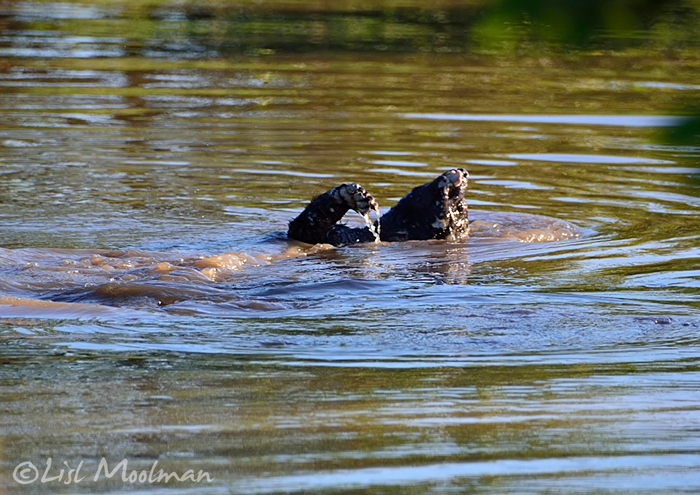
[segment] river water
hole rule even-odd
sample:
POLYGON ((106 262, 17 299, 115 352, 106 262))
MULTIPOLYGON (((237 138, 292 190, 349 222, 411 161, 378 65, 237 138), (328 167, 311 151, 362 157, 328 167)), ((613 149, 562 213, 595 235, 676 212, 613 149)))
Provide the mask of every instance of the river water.
POLYGON ((697 493, 700 489, 700 306, 700 185, 697 166, 700 148, 664 145, 663 132, 678 121, 672 113, 682 99, 697 95, 699 58, 647 51, 501 56, 439 50, 342 50, 224 49, 215 43, 226 25, 218 17, 189 20, 176 9, 134 11, 104 4, 14 2, 2 4, 0 51, 0 480, 1 493, 353 493, 490 494, 697 493), (287 224, 313 196, 345 181, 365 185, 385 212, 411 189, 456 166, 470 171, 468 199, 475 234, 465 242, 414 242, 333 248, 288 242, 283 234, 287 224), (210 479, 158 482, 128 479, 130 470, 149 471, 155 464, 166 472, 207 472, 210 479), (98 473, 103 457, 111 469, 127 459, 127 480, 98 473))

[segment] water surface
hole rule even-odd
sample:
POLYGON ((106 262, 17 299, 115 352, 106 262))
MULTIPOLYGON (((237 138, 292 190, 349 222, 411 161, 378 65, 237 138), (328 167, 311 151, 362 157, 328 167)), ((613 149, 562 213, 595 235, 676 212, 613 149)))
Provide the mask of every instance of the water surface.
POLYGON ((0 489, 5 493, 655 493, 696 493, 700 488, 698 338, 699 239, 698 148, 660 145, 663 130, 678 121, 671 111, 680 94, 696 93, 697 60, 608 52, 566 57, 501 58, 458 52, 315 51, 304 53, 223 49, 215 34, 220 18, 189 20, 168 4, 154 16, 107 6, 61 3, 40 10, 30 2, 3 5, 0 86, 0 218, 0 489), (466 242, 416 242, 329 248, 286 241, 285 226, 313 196, 348 180, 367 187, 385 212, 408 191, 455 166, 470 170, 469 204, 475 232, 466 242), (130 469, 204 470, 213 482, 155 484, 91 478, 103 456, 113 465, 128 458, 130 469), (84 461, 85 481, 18 484, 11 474, 25 460, 43 469, 49 456, 57 470, 84 461))

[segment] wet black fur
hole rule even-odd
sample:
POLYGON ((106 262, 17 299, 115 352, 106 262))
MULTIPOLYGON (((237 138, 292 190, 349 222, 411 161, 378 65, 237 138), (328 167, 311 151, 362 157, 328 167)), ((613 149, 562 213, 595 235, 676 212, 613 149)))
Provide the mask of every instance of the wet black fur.
MULTIPOLYGON (((382 241, 400 241, 454 238, 459 239, 466 237, 468 230, 468 210, 464 195, 466 191, 468 174, 464 169, 458 169, 464 176, 464 182, 460 187, 450 186, 446 197, 445 188, 440 186, 449 172, 445 173, 429 183, 415 188, 380 219, 380 233, 382 241)), ((330 191, 315 198, 303 212, 289 224, 288 237, 308 243, 327 243, 338 246, 366 242, 374 242, 375 236, 368 228, 351 228, 344 225, 336 225, 348 211, 349 207, 330 191)))
POLYGON ((338 221, 340 221, 350 208, 345 204, 336 195, 332 195, 330 191, 313 199, 307 208, 297 217, 289 223, 288 237, 294 239, 311 244, 324 243, 330 243, 335 245, 348 244, 346 243, 336 244, 330 240, 329 235, 338 221))

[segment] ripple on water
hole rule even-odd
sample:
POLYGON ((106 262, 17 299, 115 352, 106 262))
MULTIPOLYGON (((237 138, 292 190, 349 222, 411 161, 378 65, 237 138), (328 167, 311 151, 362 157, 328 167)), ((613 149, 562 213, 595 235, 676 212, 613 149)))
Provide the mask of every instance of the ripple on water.
POLYGON ((580 163, 603 164, 635 164, 672 165, 677 163, 673 161, 653 159, 641 157, 627 157, 621 156, 599 155, 569 154, 512 154, 507 156, 514 159, 564 163, 580 163))
POLYGON ((619 115, 478 115, 456 114, 430 114, 408 113, 398 115, 401 117, 411 119, 440 120, 447 121, 468 121, 530 123, 599 126, 646 127, 667 127, 677 125, 683 118, 666 116, 630 115, 623 116, 619 115))
MULTIPOLYGON (((4 111, 1 201, 4 245, 37 249, 0 249, 0 331, 4 387, 0 387, 1 458, 5 466, 51 454, 62 461, 106 450, 135 462, 158 459, 165 469, 179 458, 216 471, 213 485, 166 488, 171 492, 263 493, 316 491, 521 492, 698 492, 698 278, 698 187, 692 178, 699 148, 654 144, 653 130, 680 122, 666 115, 673 92, 697 88, 693 59, 636 60, 627 80, 640 81, 639 66, 659 64, 658 81, 621 84, 630 59, 598 53, 580 66, 545 59, 468 63, 462 55, 388 56, 346 53, 214 55, 228 19, 177 4, 129 9, 10 1, 0 53, 10 57, 0 75, 0 106, 4 111), (443 170, 467 164, 473 176, 468 203, 494 212, 471 211, 472 235, 466 242, 380 243, 336 249, 287 243, 280 232, 309 198, 345 181, 358 181, 381 198, 397 199, 443 170), (527 209, 543 216, 507 213, 527 209), (592 68, 598 80, 586 87, 592 68), (608 87, 604 73, 617 74, 608 87)), ((364 14, 348 23, 333 13, 334 23, 362 28, 374 22, 364 14)), ((266 13, 260 27, 246 16, 242 22, 257 30, 277 27, 266 13)), ((0 492, 14 487, 0 479, 0 492)))
MULTIPOLYGON (((606 489, 629 489, 628 479, 630 471, 646 480, 654 479, 644 475, 649 472, 663 472, 670 470, 681 472, 684 483, 663 483, 665 487, 700 486, 700 474, 697 469, 700 456, 693 454, 678 454, 661 457, 654 455, 611 456, 563 458, 551 458, 527 460, 510 460, 455 462, 445 462, 415 466, 343 469, 319 473, 273 477, 263 481, 258 478, 241 481, 235 485, 241 491, 254 494, 276 493, 283 490, 290 492, 320 491, 332 489, 359 489, 374 486, 396 486, 445 482, 464 482, 469 479, 492 478, 505 478, 505 483, 509 482, 508 478, 538 475, 553 475, 566 478, 579 473, 596 474, 600 476, 611 475, 605 485, 606 489), (616 477, 618 471, 626 471, 626 477, 616 477), (609 484, 616 478, 619 485, 609 484)), ((643 491, 647 487, 642 483, 634 484, 643 491)))

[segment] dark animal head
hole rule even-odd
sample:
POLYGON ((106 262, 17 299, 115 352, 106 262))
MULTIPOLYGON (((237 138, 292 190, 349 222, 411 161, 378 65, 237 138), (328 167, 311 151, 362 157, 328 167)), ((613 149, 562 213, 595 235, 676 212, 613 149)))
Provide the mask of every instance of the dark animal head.
POLYGON ((399 202, 392 210, 382 217, 381 226, 381 239, 387 241, 441 239, 460 239, 466 237, 469 228, 468 211, 465 196, 468 184, 468 174, 466 170, 459 168, 450 170, 438 177, 432 182, 416 188, 399 202))

